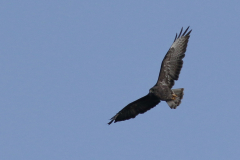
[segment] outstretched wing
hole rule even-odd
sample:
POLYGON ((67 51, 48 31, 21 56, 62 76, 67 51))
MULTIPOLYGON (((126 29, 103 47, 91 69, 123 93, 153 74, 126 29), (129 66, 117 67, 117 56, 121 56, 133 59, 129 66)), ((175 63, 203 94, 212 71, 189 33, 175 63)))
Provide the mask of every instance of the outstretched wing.
POLYGON ((181 69, 183 64, 183 60, 182 59, 184 58, 187 46, 188 41, 190 36, 191 30, 187 33, 189 26, 182 35, 181 32, 182 34, 183 27, 181 30, 178 36, 176 33, 176 36, 172 45, 165 56, 162 62, 158 80, 157 83, 158 84, 161 82, 165 82, 168 86, 171 89, 174 84, 174 80, 178 80, 181 69))
POLYGON ((127 120, 131 118, 135 118, 138 114, 142 114, 154 107, 160 102, 159 98, 150 93, 149 94, 129 104, 120 111, 113 117, 112 117, 110 122, 108 123, 109 125, 114 121, 115 124, 118 121, 122 121, 127 120))

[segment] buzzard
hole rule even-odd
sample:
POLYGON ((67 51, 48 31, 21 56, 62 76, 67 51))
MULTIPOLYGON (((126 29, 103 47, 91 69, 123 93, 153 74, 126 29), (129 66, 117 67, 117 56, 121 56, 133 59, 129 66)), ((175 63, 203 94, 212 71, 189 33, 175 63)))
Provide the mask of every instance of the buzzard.
POLYGON ((176 34, 174 41, 172 45, 165 56, 162 62, 160 71, 158 79, 156 84, 150 89, 148 94, 145 96, 129 104, 121 110, 114 116, 110 119, 109 126, 114 120, 114 123, 134 118, 139 114, 142 114, 154 107, 161 101, 166 101, 171 109, 176 109, 180 104, 183 97, 183 92, 184 88, 175 89, 171 89, 173 86, 175 80, 178 80, 179 76, 183 63, 183 58, 184 58, 190 34, 192 30, 188 31, 189 26, 182 35, 183 27, 178 35, 176 34))

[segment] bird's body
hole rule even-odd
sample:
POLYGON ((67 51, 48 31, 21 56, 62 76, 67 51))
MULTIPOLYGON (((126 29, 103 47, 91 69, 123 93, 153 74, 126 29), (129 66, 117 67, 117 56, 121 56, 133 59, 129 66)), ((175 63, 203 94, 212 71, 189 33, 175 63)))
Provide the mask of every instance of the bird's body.
POLYGON ((190 36, 191 30, 187 33, 189 26, 181 36, 182 28, 178 36, 177 33, 174 42, 163 59, 157 83, 150 89, 148 94, 145 96, 129 104, 116 114, 111 120, 108 124, 110 125, 113 121, 115 122, 127 120, 131 118, 135 118, 138 114, 142 114, 154 107, 161 101, 166 101, 171 109, 176 109, 180 105, 183 94, 183 88, 177 89, 171 89, 174 84, 174 80, 178 80, 179 76, 183 63, 183 59, 186 51, 188 40, 190 36))
POLYGON ((149 90, 149 93, 151 93, 155 96, 159 98, 159 100, 166 101, 171 99, 172 97, 173 92, 172 91, 167 85, 165 82, 161 82, 163 83, 158 83, 160 84, 156 85, 149 90))

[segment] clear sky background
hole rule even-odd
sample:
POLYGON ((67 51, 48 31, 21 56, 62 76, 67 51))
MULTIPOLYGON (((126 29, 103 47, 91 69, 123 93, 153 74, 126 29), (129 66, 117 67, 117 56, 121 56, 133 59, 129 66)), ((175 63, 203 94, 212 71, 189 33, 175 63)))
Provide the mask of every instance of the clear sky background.
POLYGON ((240 156, 240 67, 239 63, 240 55, 240 16, 240 1, 207 0, 163 1, 154 0, 150 1, 139 0, 135 1, 102 1, 98 0, 84 1, 79 0, 59 1, 42 0, 38 1, 20 1, 2 0, 0 4, 0 140, 0 160, 106 160, 110 159, 119 160, 127 159, 138 160, 196 160, 211 159, 224 160, 228 159, 238 160, 240 156), (166 103, 162 102, 150 111, 133 119, 108 126, 109 119, 129 103, 147 94, 150 88, 156 83, 162 60, 180 29, 190 25, 192 31, 180 77, 173 88, 185 88, 185 94, 181 104, 176 110, 171 110, 166 103))

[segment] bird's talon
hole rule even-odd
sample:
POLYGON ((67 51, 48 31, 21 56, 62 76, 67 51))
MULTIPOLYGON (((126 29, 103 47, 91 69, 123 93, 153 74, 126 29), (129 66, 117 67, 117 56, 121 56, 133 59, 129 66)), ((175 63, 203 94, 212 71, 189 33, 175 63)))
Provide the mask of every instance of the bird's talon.
POLYGON ((172 94, 173 98, 172 96, 172 100, 175 100, 177 96, 176 94, 172 94))

